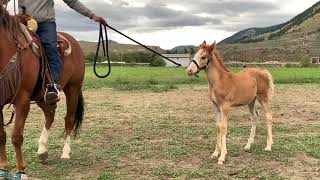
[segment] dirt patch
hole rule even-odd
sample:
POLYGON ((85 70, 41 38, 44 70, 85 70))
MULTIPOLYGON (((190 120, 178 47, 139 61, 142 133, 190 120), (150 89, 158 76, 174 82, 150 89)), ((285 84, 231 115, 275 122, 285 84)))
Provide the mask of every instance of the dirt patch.
MULTIPOLYGON (((94 91, 87 92, 86 96, 99 99, 96 103, 102 104, 110 102, 128 109, 125 116, 133 117, 131 115, 142 116, 148 113, 165 113, 162 115, 171 116, 176 116, 180 118, 185 118, 189 119, 193 118, 198 119, 203 117, 213 119, 213 113, 211 107, 212 106, 207 93, 207 86, 202 86, 200 87, 190 87, 163 93, 137 92, 119 92, 108 89, 102 90, 107 95, 102 95, 101 91, 98 93, 94 91), (104 101, 100 99, 106 99, 104 101)), ((320 117, 320 112, 317 107, 320 103, 320 98, 317 94, 320 88, 320 85, 276 85, 272 103, 272 107, 275 124, 299 125, 308 124, 319 124, 318 117, 320 117)), ((230 116, 230 124, 248 124, 250 118, 248 108, 244 106, 242 107, 232 108, 230 116)), ((261 107, 258 105, 260 119, 264 119, 264 113, 261 107)), ((208 126, 205 122, 204 126, 208 126)))

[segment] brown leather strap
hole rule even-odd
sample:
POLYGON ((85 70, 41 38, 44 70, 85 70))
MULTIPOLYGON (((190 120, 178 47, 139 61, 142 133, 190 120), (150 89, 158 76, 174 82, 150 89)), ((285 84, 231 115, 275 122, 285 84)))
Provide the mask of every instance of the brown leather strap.
POLYGON ((53 84, 54 83, 52 79, 52 77, 50 71, 48 67, 48 63, 44 63, 46 64, 45 71, 45 76, 48 82, 47 84, 53 84))

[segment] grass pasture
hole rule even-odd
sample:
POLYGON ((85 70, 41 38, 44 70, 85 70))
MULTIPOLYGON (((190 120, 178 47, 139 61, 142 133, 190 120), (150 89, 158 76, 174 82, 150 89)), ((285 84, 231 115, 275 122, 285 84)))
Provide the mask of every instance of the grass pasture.
MULTIPOLYGON (((320 74, 320 69, 270 69, 274 77, 276 84, 272 106, 274 114, 274 143, 272 152, 263 152, 266 142, 266 134, 265 123, 262 109, 258 107, 260 116, 255 143, 249 153, 243 150, 250 132, 250 124, 248 107, 232 108, 229 121, 227 145, 228 153, 225 165, 219 166, 216 159, 209 159, 214 150, 216 137, 212 110, 207 94, 205 75, 201 73, 199 78, 186 77, 184 70, 173 68, 144 68, 115 67, 109 79, 99 80, 95 78, 89 66, 87 69, 84 94, 86 102, 86 110, 85 119, 80 137, 72 140, 71 144, 72 152, 70 161, 64 161, 60 159, 64 140, 61 136, 64 128, 64 101, 59 104, 57 115, 49 136, 49 159, 44 163, 38 162, 36 153, 38 139, 41 133, 44 119, 40 109, 33 105, 27 121, 25 133, 24 149, 29 175, 35 179, 188 179, 320 179, 320 120, 319 104, 320 74)), ((14 172, 15 155, 9 138, 7 147, 11 164, 11 171, 14 172)), ((5 120, 9 118, 11 111, 5 109, 5 120)), ((6 129, 9 135, 13 125, 6 129)), ((241 69, 232 69, 233 72, 241 69)))
MULTIPOLYGON (((194 77, 188 77, 184 69, 180 68, 146 67, 118 67, 116 66, 112 68, 111 76, 106 79, 97 79, 93 73, 91 66, 87 66, 85 86, 85 89, 95 89, 105 87, 109 87, 113 88, 117 90, 137 90, 150 89, 154 91, 164 91, 177 88, 175 86, 188 84, 191 85, 203 85, 207 84, 206 76, 203 72, 199 73, 200 78, 194 77)), ((272 73, 274 80, 275 84, 293 84, 316 83, 320 83, 320 68, 267 68, 272 73)), ((228 68, 233 72, 239 72, 244 68, 228 68)), ((98 72, 103 72, 106 70, 102 67, 98 67, 98 72)))

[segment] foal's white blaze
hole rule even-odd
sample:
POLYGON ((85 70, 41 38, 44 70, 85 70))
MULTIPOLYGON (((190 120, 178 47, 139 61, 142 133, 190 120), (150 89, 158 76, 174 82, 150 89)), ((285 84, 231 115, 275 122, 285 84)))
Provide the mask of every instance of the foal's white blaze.
POLYGON ((70 159, 69 153, 71 152, 70 143, 70 135, 67 135, 67 136, 63 150, 63 153, 61 157, 63 159, 70 159))
POLYGON ((48 138, 49 133, 47 129, 45 128, 47 127, 44 127, 42 133, 38 142, 39 142, 38 154, 42 154, 47 152, 47 148, 48 138))
MULTIPOLYGON (((192 62, 187 68, 187 72, 189 76, 195 75, 197 73, 198 69, 198 68, 195 63, 192 62)), ((197 62, 199 66, 201 65, 201 61, 200 61, 203 55, 204 55, 204 52, 201 48, 195 55, 193 60, 197 62)))

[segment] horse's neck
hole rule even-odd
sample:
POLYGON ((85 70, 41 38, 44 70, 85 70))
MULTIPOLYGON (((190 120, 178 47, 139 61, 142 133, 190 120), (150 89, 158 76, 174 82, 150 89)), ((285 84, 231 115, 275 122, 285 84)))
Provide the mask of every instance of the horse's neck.
MULTIPOLYGON (((229 73, 225 68, 222 63, 218 62, 219 61, 216 57, 212 57, 212 59, 210 63, 209 62, 208 67, 206 71, 207 78, 209 83, 211 87, 215 87, 217 85, 221 83, 222 77, 229 73)), ((214 54, 211 56, 215 56, 214 54)))

